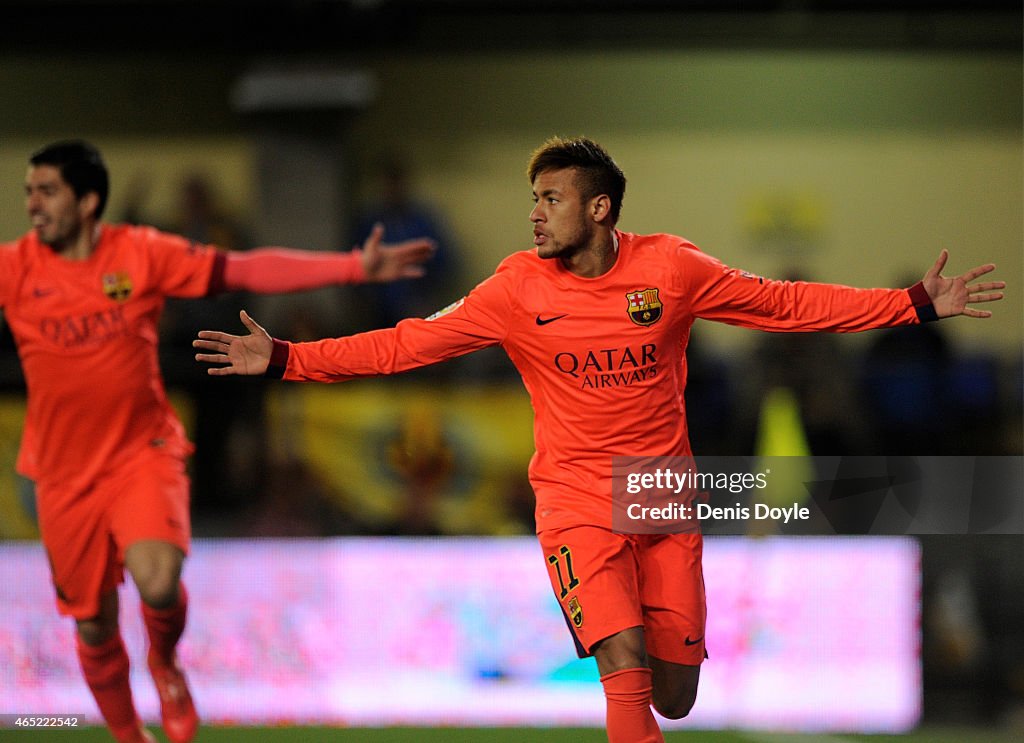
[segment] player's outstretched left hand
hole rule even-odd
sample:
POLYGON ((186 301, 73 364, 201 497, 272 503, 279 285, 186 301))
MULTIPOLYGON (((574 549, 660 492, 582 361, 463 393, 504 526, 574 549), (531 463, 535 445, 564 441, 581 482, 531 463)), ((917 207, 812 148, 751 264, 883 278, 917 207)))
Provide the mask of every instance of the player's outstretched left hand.
POLYGON ((1000 281, 971 284, 973 280, 994 270, 995 264, 986 264, 972 269, 954 278, 942 277, 941 272, 948 259, 948 251, 943 249, 934 265, 925 275, 922 282, 931 300, 937 315, 941 318, 962 315, 977 318, 991 318, 992 312, 970 308, 968 304, 997 301, 1002 299, 1004 295, 1000 290, 1005 288, 1005 282, 1000 281))
POLYGON ((218 331, 199 330, 198 338, 192 342, 194 347, 211 353, 197 353, 195 357, 196 361, 220 365, 212 367, 207 370, 208 375, 263 375, 268 368, 273 348, 272 337, 242 309, 239 316, 242 322, 250 332, 247 336, 238 336, 218 331))
POLYGON ((384 226, 377 222, 362 247, 362 262, 367 282, 386 282, 395 280, 421 277, 426 273, 422 264, 434 253, 436 247, 434 241, 427 238, 417 238, 394 244, 380 243, 384 233, 384 226))

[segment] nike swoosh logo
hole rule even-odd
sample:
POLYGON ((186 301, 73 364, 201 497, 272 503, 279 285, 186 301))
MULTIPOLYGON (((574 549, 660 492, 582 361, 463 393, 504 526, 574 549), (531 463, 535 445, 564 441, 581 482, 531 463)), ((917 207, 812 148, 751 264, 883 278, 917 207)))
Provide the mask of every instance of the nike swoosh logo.
POLYGON ((41 298, 52 294, 57 290, 50 288, 35 288, 33 291, 33 295, 38 298, 41 298))
POLYGON ((704 639, 704 635, 703 635, 692 641, 688 635, 685 639, 684 642, 686 646, 691 646, 695 645, 699 643, 704 639))
POLYGON ((563 314, 547 318, 542 318, 540 315, 536 316, 535 321, 538 326, 542 326, 563 318, 567 316, 567 314, 563 314))

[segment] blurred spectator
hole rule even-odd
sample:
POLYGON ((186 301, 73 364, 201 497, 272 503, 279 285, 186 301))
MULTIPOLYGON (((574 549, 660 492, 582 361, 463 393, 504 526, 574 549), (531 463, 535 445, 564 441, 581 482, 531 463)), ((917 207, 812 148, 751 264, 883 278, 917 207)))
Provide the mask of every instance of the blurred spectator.
MULTIPOLYGON (((859 425, 860 417, 856 411, 856 393, 850 358, 844 349, 844 340, 837 335, 825 333, 766 333, 758 336, 758 343, 749 358, 749 372, 742 377, 746 380, 750 403, 742 408, 747 411, 742 452, 753 451, 762 403, 770 390, 782 388, 790 391, 795 399, 808 448, 813 456, 855 454, 862 448, 864 432, 859 425)), ((792 270, 783 275, 786 281, 806 281, 811 280, 799 271, 792 270)))
POLYGON ((365 329, 389 327, 406 317, 425 317, 456 300, 460 293, 458 249, 445 221, 437 210, 414 196, 408 163, 395 155, 381 160, 376 177, 379 197, 360 211, 356 217, 350 243, 361 244, 376 222, 383 223, 388 241, 399 241, 414 237, 428 237, 436 242, 436 253, 425 265, 426 275, 420 278, 359 287, 358 292, 364 303, 362 313, 365 329))
POLYGON ((707 348, 700 331, 701 323, 697 322, 692 330, 686 352, 687 381, 685 391, 685 398, 689 432, 694 452, 697 456, 739 454, 736 449, 733 371, 726 359, 707 348))
MULTIPOLYGON (((957 443, 949 440, 955 425, 950 416, 950 405, 944 400, 953 354, 939 322, 876 330, 864 354, 860 380, 860 386, 865 416, 871 427, 870 453, 882 455, 936 455, 950 453, 957 443)), ((910 286, 917 280, 905 277, 895 285, 910 286)))

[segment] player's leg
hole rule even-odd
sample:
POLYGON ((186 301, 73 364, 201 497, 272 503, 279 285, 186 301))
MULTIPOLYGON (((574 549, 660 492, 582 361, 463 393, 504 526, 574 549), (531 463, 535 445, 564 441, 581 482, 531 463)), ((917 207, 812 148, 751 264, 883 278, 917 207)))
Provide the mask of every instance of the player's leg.
POLYGON ((543 531, 539 536, 548 566, 551 583, 577 646, 579 657, 596 656, 607 705, 607 730, 610 743, 660 743, 663 739, 651 710, 651 672, 646 664, 645 645, 636 579, 636 563, 630 538, 595 527, 543 531))
POLYGON ((658 713, 669 719, 679 719, 689 714, 696 700, 701 664, 706 657, 705 642, 706 607, 702 568, 702 543, 700 534, 674 534, 638 537, 638 557, 641 567, 641 597, 644 609, 644 625, 648 662, 652 672, 653 704, 658 713))
POLYGON ((153 539, 144 539, 133 543, 125 549, 124 556, 125 565, 137 588, 143 605, 154 610, 168 610, 178 606, 183 602, 181 576, 185 555, 184 551, 174 543, 153 539))
POLYGON ((144 540, 131 545, 125 552, 126 566, 133 577, 141 597, 141 610, 149 642, 147 663, 161 702, 161 718, 164 729, 172 743, 186 743, 195 737, 199 721, 184 672, 178 659, 176 648, 186 624, 188 602, 187 591, 180 578, 184 554, 176 545, 155 540, 144 540))
POLYGON ((111 590, 101 597, 99 613, 93 617, 77 621, 77 652, 84 677, 107 725, 119 743, 150 743, 154 738, 144 729, 136 712, 130 687, 129 660, 119 629, 118 618, 119 604, 117 590, 111 590))
POLYGON ((112 531, 123 554, 124 563, 138 589, 141 600, 141 610, 149 641, 147 660, 161 703, 161 718, 164 729, 172 743, 186 743, 195 737, 199 721, 192 698, 176 649, 185 628, 188 610, 188 594, 181 580, 182 568, 189 544, 188 481, 182 459, 159 450, 147 449, 124 470, 132 475, 121 479, 119 497, 112 516, 112 531))
POLYGON ((650 655, 648 660, 652 673, 652 695, 653 705, 659 714, 669 719, 680 719, 688 715, 696 701, 700 671, 700 666, 680 664, 662 660, 650 655))
POLYGON ((647 663, 643 628, 633 626, 599 642, 593 649, 606 699, 606 727, 610 743, 662 743, 664 738, 651 711, 652 697, 652 672, 647 663))
POLYGON ((108 727, 116 740, 125 743, 152 741, 137 716, 130 686, 129 659, 119 631, 117 587, 122 579, 122 572, 116 558, 116 549, 107 532, 104 493, 98 487, 73 493, 40 485, 37 489, 40 531, 49 559, 59 613, 76 619, 76 651, 84 678, 108 727))
MULTIPOLYGON (((125 552, 125 564, 139 591, 141 610, 149 641, 148 662, 155 676, 159 669, 169 668, 180 674, 177 660, 176 647, 185 629, 188 605, 187 591, 180 578, 184 559, 184 552, 174 544, 157 540, 144 540, 133 543, 125 552)), ((175 691, 171 683, 172 696, 180 695, 185 691, 175 691)))

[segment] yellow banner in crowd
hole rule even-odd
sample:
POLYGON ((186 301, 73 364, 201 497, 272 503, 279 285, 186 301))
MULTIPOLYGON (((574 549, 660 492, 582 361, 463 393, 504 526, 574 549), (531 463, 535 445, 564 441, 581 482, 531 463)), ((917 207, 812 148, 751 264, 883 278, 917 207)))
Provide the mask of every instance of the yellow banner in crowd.
POLYGON ((0 539, 26 539, 39 537, 36 525, 32 487, 30 482, 15 473, 15 466, 25 413, 26 405, 24 395, 0 395, 0 539))
POLYGON ((272 388, 268 402, 273 457, 303 462, 313 469, 357 531, 388 533, 487 534, 531 533, 534 498, 527 479, 527 467, 533 451, 532 410, 523 386, 514 384, 478 388, 388 380, 366 380, 342 385, 289 385, 272 388))

